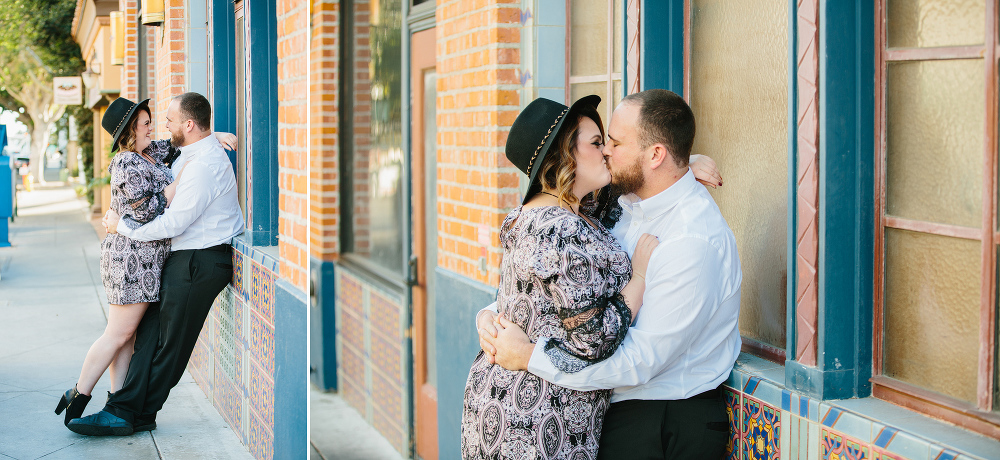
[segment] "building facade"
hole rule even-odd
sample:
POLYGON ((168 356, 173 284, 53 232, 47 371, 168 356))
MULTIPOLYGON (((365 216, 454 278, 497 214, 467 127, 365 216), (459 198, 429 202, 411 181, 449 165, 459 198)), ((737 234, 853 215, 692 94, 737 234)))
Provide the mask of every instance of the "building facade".
MULTIPOLYGON (((217 298, 196 346, 187 369, 256 459, 297 458, 307 449, 307 255, 308 208, 305 46, 303 31, 293 21, 306 19, 307 3, 282 1, 165 0, 161 9, 137 0, 107 1, 79 0, 73 29, 88 64, 87 104, 95 110, 95 145, 108 148, 110 139, 99 125, 105 106, 119 96, 135 100, 149 99, 155 125, 154 138, 167 138, 164 113, 171 99, 189 90, 205 95, 213 105, 213 130, 238 134, 239 151, 230 153, 239 186, 240 205, 247 224, 246 232, 233 239, 234 280, 217 298)), ((107 155, 95 154, 95 172, 106 171, 109 161, 107 155)), ((99 202, 106 211, 108 194, 105 187, 99 202)))
POLYGON ((694 150, 717 160, 725 185, 711 192, 736 235, 744 273, 740 326, 745 349, 724 388, 731 417, 730 459, 996 458, 1000 449, 997 373, 997 67, 998 5, 992 0, 947 9, 942 2, 709 1, 362 0, 311 2, 309 33, 310 262, 313 283, 311 359, 312 383, 337 392, 407 458, 459 458, 463 386, 478 348, 473 315, 495 299, 500 257, 498 227, 526 186, 503 152, 507 132, 518 112, 537 96, 568 103, 586 94, 601 94, 604 122, 623 95, 649 88, 667 88, 685 96, 699 123, 694 150))

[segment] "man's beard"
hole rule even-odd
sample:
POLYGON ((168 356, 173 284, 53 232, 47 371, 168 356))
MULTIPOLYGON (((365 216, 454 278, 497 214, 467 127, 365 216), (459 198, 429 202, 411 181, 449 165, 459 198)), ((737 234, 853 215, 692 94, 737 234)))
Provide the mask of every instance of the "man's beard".
POLYGON ((177 147, 181 147, 183 144, 185 139, 184 138, 183 133, 177 134, 171 132, 171 137, 170 141, 172 146, 177 147))
POLYGON ((623 168, 619 171, 612 170, 612 180, 610 185, 612 193, 616 196, 634 193, 644 186, 644 178, 638 157, 632 164, 623 168))

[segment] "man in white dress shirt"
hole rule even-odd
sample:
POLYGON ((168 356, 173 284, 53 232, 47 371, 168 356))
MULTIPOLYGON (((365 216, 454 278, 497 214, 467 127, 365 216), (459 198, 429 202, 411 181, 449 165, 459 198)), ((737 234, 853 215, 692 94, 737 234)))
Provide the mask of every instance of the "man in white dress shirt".
POLYGON ((622 217, 611 232, 631 256, 642 233, 654 234, 659 242, 648 265, 642 306, 622 345, 606 360, 572 374, 559 371, 544 354, 545 338, 532 345, 517 326, 486 308, 477 317, 481 346, 503 367, 514 370, 525 369, 553 383, 578 390, 615 389, 600 440, 599 459, 694 459, 723 458, 729 434, 729 423, 719 386, 728 378, 742 346, 738 326, 742 274, 734 236, 706 188, 697 182, 688 167, 695 131, 695 118, 685 100, 670 91, 654 89, 627 96, 615 110, 608 126, 608 143, 604 150, 612 175, 612 184, 621 194, 622 217))
POLYGON ((142 226, 127 218, 121 220, 112 210, 105 219, 107 230, 141 241, 172 238, 171 252, 163 268, 159 305, 148 308, 136 332, 135 349, 123 387, 111 396, 103 411, 70 422, 67 427, 80 434, 99 436, 120 432, 148 431, 156 428, 155 417, 171 390, 180 380, 214 300, 233 277, 231 239, 243 231, 245 225, 239 205, 236 179, 230 160, 211 129, 211 107, 205 96, 190 92, 174 98, 168 106, 166 127, 171 134, 171 144, 181 150, 171 165, 175 177, 179 177, 174 198, 163 214, 142 226))

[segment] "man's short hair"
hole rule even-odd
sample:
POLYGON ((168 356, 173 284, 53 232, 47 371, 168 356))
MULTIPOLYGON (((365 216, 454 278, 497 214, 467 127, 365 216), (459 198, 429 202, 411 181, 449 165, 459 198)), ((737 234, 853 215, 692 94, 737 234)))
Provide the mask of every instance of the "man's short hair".
POLYGON ((621 102, 639 105, 639 114, 636 128, 638 133, 640 148, 645 149, 654 144, 661 143, 669 150, 676 164, 681 167, 688 165, 696 130, 695 119, 692 110, 682 97, 671 91, 663 89, 651 89, 626 96, 621 102))
POLYGON ((210 103, 203 95, 193 92, 188 92, 175 97, 179 104, 182 120, 177 120, 180 122, 190 119, 202 130, 206 131, 211 129, 211 119, 212 111, 210 103))

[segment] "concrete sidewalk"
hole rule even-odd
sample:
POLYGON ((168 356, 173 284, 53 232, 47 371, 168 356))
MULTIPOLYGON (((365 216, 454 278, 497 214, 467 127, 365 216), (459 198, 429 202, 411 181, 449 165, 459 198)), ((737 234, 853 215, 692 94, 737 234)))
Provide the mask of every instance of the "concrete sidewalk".
POLYGON ((368 424, 362 416, 336 393, 325 393, 311 385, 310 397, 311 411, 310 460, 403 460, 403 458, 381 434, 368 424))
MULTIPOLYGON (((0 248, 0 459, 102 459, 106 458, 153 459, 253 459, 238 438, 187 372, 157 417, 158 430, 124 437, 91 438, 71 433, 53 411, 61 394, 75 384, 86 352, 106 327, 107 302, 99 272, 100 241, 89 221, 86 202, 77 199, 72 188, 55 183, 28 192, 19 192, 19 217, 10 226, 10 248, 0 248)), ((86 414, 101 410, 110 386, 107 373, 97 385, 86 414)))

